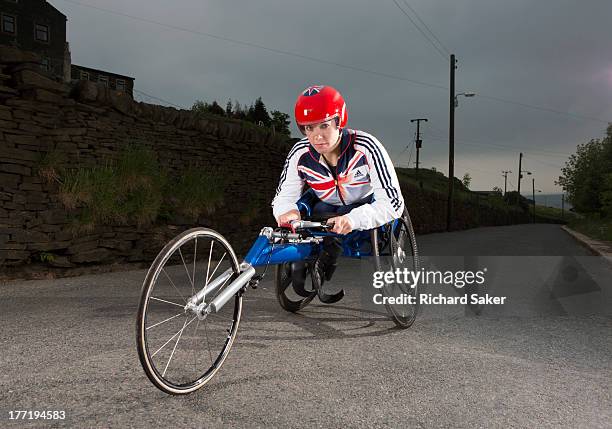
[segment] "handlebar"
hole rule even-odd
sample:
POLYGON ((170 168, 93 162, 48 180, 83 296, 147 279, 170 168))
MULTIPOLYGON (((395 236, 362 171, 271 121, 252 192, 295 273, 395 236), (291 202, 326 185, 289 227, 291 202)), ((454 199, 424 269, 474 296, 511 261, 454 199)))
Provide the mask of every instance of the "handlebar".
POLYGON ((314 228, 329 229, 333 227, 333 224, 328 224, 324 222, 319 222, 299 220, 295 220, 289 222, 291 229, 295 231, 301 229, 314 228))

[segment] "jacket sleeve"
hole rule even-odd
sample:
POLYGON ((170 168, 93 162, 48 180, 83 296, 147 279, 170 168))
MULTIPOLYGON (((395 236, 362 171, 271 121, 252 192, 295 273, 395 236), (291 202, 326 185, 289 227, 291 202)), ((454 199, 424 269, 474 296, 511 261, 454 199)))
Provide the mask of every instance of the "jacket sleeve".
POLYGON ((404 209, 404 202, 399 183, 393 164, 387 152, 380 142, 373 136, 364 133, 356 138, 356 142, 364 151, 369 168, 370 178, 374 196, 374 201, 369 204, 365 204, 354 209, 346 215, 356 230, 365 230, 374 228, 401 217, 404 209))
POLYGON ((287 156, 280 178, 275 197, 272 202, 273 214, 278 221, 279 216, 290 210, 298 210, 297 202, 301 196, 304 181, 299 175, 297 167, 299 158, 303 154, 305 145, 298 143, 292 149, 287 156))

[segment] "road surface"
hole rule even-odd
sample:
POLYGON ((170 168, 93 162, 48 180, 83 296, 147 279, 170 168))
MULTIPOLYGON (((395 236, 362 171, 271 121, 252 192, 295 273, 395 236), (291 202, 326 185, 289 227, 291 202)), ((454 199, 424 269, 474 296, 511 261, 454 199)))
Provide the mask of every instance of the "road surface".
MULTIPOLYGON (((487 268, 488 283, 495 294, 508 296, 506 306, 487 306, 478 317, 465 305, 425 306, 416 323, 409 330, 397 330, 380 309, 367 307, 355 284, 367 282, 355 261, 344 261, 335 278, 348 291, 345 299, 331 306, 315 302, 298 314, 282 312, 274 297, 270 273, 257 290, 247 292, 243 317, 234 347, 218 375, 204 389, 185 397, 169 397, 152 386, 140 367, 135 346, 135 316, 144 270, 52 280, 10 282, 0 287, 1 355, 0 427, 31 427, 548 427, 612 427, 612 267, 586 251, 556 225, 523 225, 420 236, 419 243, 427 269, 487 268), (10 410, 64 410, 67 418, 62 421, 9 421, 10 410)), ((451 286, 429 285, 427 291, 458 295, 451 286)))

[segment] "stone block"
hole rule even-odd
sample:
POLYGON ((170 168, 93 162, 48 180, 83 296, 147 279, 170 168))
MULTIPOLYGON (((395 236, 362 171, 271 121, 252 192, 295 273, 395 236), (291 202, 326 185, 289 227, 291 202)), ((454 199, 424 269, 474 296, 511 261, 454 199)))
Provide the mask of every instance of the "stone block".
POLYGON ((104 261, 110 257, 111 253, 108 249, 102 248, 97 248, 91 250, 80 252, 70 257, 70 261, 73 263, 99 263, 104 261))
POLYGON ((45 204, 37 203, 31 203, 29 202, 25 204, 25 209, 31 211, 43 211, 47 209, 49 205, 45 204))
POLYGON ((11 112, 11 111, 4 110, 0 110, 0 120, 12 121, 13 120, 13 116, 11 112))
POLYGON ((76 128, 60 128, 49 130, 47 130, 47 134, 55 136, 61 135, 65 136, 84 135, 88 132, 86 128, 78 127, 74 127, 76 128))
POLYGON ((31 243, 27 243, 26 250, 37 251, 43 251, 47 252, 51 251, 64 250, 70 245, 69 241, 60 242, 56 241, 47 241, 49 242, 31 243))
POLYGON ((19 261, 24 261, 30 257, 30 253, 29 251, 21 250, 10 250, 0 249, 0 259, 19 261))
POLYGON ((0 129, 12 129, 17 128, 17 124, 15 122, 11 121, 4 120, 0 120, 0 129))
POLYGON ((67 252, 69 254, 78 254, 90 251, 98 248, 98 240, 94 240, 94 241, 87 242, 74 244, 68 247, 67 252))
POLYGON ((77 97, 79 101, 95 101, 97 97, 98 91, 98 86, 94 82, 90 81, 79 81, 76 88, 77 97))
POLYGON ((63 105, 66 99, 61 95, 54 93, 44 89, 34 89, 34 95, 35 99, 41 102, 48 103, 53 103, 63 105))
POLYGON ((31 168, 15 164, 4 163, 0 163, 0 172, 17 174, 18 175, 22 175, 27 176, 31 175, 32 168, 31 170, 31 168))
POLYGON ((21 176, 14 174, 4 173, 0 173, 0 188, 14 187, 18 186, 21 181, 21 176))
POLYGON ((66 94, 68 93, 68 86, 55 81, 32 70, 20 70, 14 77, 19 89, 28 89, 32 88, 39 89, 43 89, 57 93, 66 94))
MULTIPOLYGON (((20 186, 20 190, 27 191, 33 191, 42 192, 42 187, 40 184, 22 183, 20 186)), ((34 202, 28 199, 30 203, 34 202)))
POLYGON ((27 120, 31 120, 32 118, 32 114, 31 112, 19 109, 15 109, 12 113, 13 118, 17 120, 22 119, 27 120))
POLYGON ((126 251, 132 248, 132 242, 121 239, 100 239, 99 245, 102 247, 120 250, 121 251, 126 251))
POLYGON ((37 146, 40 138, 34 135, 23 134, 19 134, 5 133, 5 138, 7 142, 15 144, 21 144, 33 146, 37 146))
POLYGON ((48 130, 29 121, 20 121, 18 127, 18 129, 28 133, 35 134, 42 134, 47 132, 48 130))
MULTIPOLYGON (((40 157, 40 154, 34 151, 21 149, 4 147, 0 146, 0 159, 4 158, 19 160, 32 161, 38 161, 40 157)), ((4 159, 3 159, 3 162, 8 162, 4 159)))
POLYGON ((0 63, 5 64, 16 64, 29 62, 39 64, 41 60, 40 56, 32 52, 26 51, 13 46, 5 45, 0 45, 0 63))
POLYGON ((47 263, 51 266, 63 268, 68 268, 76 266, 70 262, 68 258, 69 257, 58 255, 60 256, 54 256, 53 260, 52 260, 47 263))
POLYGON ((57 241, 62 241, 71 240, 73 239, 75 235, 73 232, 64 230, 60 230, 54 234, 54 239, 57 241))

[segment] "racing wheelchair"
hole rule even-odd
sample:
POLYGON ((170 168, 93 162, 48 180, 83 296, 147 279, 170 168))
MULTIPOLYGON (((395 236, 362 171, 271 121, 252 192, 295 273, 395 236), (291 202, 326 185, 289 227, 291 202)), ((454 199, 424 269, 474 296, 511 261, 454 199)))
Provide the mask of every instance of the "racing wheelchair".
MULTIPOLYGON (((142 288, 136 323, 137 347, 140 361, 147 376, 154 385, 166 393, 178 395, 191 393, 203 386, 214 377, 228 355, 236 336, 241 317, 244 294, 249 287, 256 288, 270 264, 275 266, 275 294, 282 308, 290 312, 300 311, 316 297, 325 303, 332 303, 342 298, 344 291, 327 295, 313 274, 314 264, 322 249, 324 237, 331 236, 341 238, 343 256, 351 258, 373 258, 376 271, 419 270, 419 260, 414 231, 406 209, 401 218, 369 231, 355 231, 343 236, 333 234, 325 220, 311 217, 312 197, 306 193, 298 202, 303 219, 279 228, 264 227, 241 263, 227 240, 214 230, 200 227, 187 230, 172 239, 158 254, 147 273, 142 288), (265 267, 263 274, 257 275, 255 267, 265 267)), ((380 290, 388 315, 399 328, 409 328, 413 323, 418 313, 418 288, 401 283, 385 284, 380 290), (415 296, 411 302, 406 296, 415 296)))

